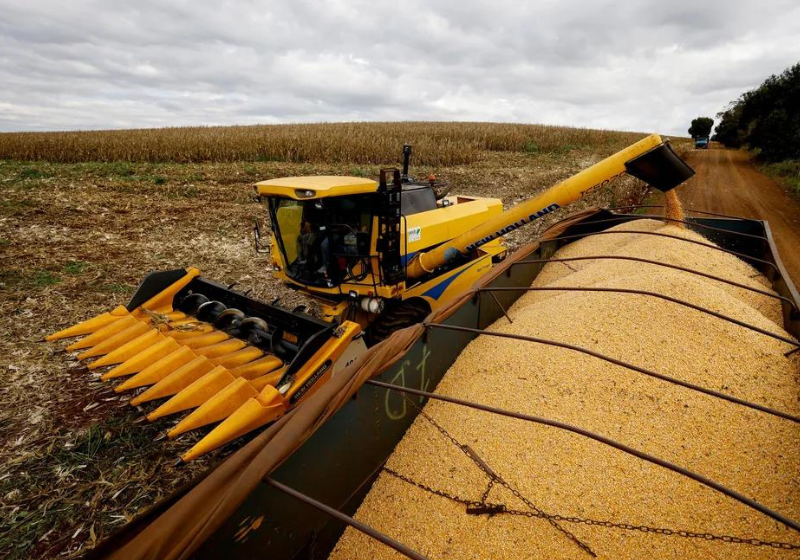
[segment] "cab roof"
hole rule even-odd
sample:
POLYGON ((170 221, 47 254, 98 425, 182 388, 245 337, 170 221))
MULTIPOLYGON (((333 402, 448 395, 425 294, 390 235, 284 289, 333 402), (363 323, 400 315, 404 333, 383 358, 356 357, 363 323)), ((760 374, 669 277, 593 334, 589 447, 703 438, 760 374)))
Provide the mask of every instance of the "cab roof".
POLYGON ((300 200, 376 192, 378 186, 376 181, 359 177, 339 176, 303 176, 272 179, 256 183, 256 190, 259 195, 272 196, 278 196, 300 200))

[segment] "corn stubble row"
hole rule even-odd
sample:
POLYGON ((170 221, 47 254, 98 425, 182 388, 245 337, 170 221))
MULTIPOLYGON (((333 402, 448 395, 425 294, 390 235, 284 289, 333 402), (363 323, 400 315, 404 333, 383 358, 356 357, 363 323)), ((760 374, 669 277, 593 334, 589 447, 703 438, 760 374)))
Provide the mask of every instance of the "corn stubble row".
POLYGON ((87 162, 213 162, 268 161, 375 164, 396 162, 403 142, 415 144, 415 162, 425 165, 455 165, 473 162, 485 151, 555 151, 577 147, 606 149, 610 153, 640 139, 642 134, 538 125, 483 123, 442 123, 403 122, 399 123, 343 123, 200 127, 98 131, 0 133, 0 159, 37 160, 66 163, 87 162))
MULTIPOLYGON (((698 472, 795 519, 800 518, 800 428, 794 423, 644 376, 585 355, 544 345, 480 336, 467 347, 442 380, 436 392, 578 425, 698 472)), ((463 444, 468 444, 496 472, 544 512, 661 527, 796 542, 797 536, 764 516, 689 479, 568 432, 433 401, 424 410, 463 444)), ((572 343, 675 377, 795 414, 800 413, 799 358, 783 356, 789 345, 710 316, 667 302, 639 295, 556 291, 527 293, 509 312, 515 323, 500 319, 490 329, 572 343)), ((383 472, 355 516, 433 559, 479 559, 590 558, 545 520, 502 515, 466 516, 464 506, 433 495, 383 472)), ((781 334, 779 305, 771 298, 683 272, 627 261, 577 261, 547 264, 534 286, 599 286, 642 289, 672 295, 781 334)), ((480 500, 488 478, 459 450, 419 416, 392 455, 386 466, 419 482, 471 500, 480 500)), ((678 264, 766 290, 768 281, 734 256, 680 241, 631 233, 590 237, 563 248, 557 256, 625 255, 678 264)), ((562 523, 602 558, 797 558, 796 552, 562 523)), ((336 560, 401 558, 398 553, 349 528, 330 557, 336 560)), ((697 234, 655 221, 640 220, 613 229, 647 229, 700 240, 697 234)), ((526 505, 496 484, 487 500, 525 511, 526 505)))

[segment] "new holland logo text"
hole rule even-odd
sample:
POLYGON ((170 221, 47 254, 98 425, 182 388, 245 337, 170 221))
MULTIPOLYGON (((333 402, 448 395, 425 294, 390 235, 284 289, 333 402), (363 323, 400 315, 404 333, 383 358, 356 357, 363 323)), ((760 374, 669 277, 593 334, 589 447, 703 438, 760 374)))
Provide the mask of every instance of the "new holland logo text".
POLYGON ((601 188, 605 187, 617 179, 625 175, 625 171, 623 171, 606 179, 601 182, 594 185, 585 190, 580 192, 580 196, 583 197, 601 188))
POLYGON ((323 374, 330 368, 332 363, 331 360, 327 360, 323 365, 319 367, 291 397, 290 403, 294 404, 301 399, 323 374))
POLYGON ((540 210, 505 227, 500 230, 485 237, 466 247, 466 251, 470 251, 484 244, 510 232, 532 221, 550 213, 560 208, 558 204, 553 203, 540 210))

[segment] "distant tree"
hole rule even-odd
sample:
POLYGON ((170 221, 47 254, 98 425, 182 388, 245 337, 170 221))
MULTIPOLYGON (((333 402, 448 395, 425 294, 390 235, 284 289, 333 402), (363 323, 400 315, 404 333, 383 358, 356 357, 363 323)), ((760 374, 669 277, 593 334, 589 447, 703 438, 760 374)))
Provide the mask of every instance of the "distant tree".
POLYGON ((714 121, 708 117, 699 117, 692 120, 691 125, 688 132, 692 138, 702 137, 706 137, 710 136, 714 121))
POLYGON ((714 139, 732 147, 743 145, 758 151, 760 158, 771 162, 800 158, 800 62, 778 75, 772 75, 757 88, 743 94, 724 111, 717 115, 720 121, 716 129, 714 139))
POLYGON ((721 112, 716 115, 719 121, 714 134, 711 139, 714 141, 720 142, 729 147, 741 147, 742 141, 739 129, 739 125, 742 107, 742 100, 732 102, 726 110, 721 112))
POLYGON ((747 144, 759 150, 762 158, 771 161, 779 161, 784 159, 800 157, 800 64, 796 64, 779 75, 770 77, 760 86, 748 95, 743 107, 740 128, 745 131, 747 144))

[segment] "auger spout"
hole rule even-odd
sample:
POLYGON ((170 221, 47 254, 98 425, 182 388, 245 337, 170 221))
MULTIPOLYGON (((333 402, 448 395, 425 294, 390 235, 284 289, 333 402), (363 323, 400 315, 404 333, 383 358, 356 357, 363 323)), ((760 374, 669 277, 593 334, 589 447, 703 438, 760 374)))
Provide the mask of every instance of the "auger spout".
POLYGON ((407 275, 410 279, 427 275, 461 255, 470 253, 474 249, 575 201, 598 189, 606 186, 626 173, 630 174, 663 191, 670 190, 693 175, 694 171, 673 152, 668 143, 656 133, 643 139, 554 186, 537 196, 511 208, 478 226, 429 251, 418 254, 408 265, 407 275))

